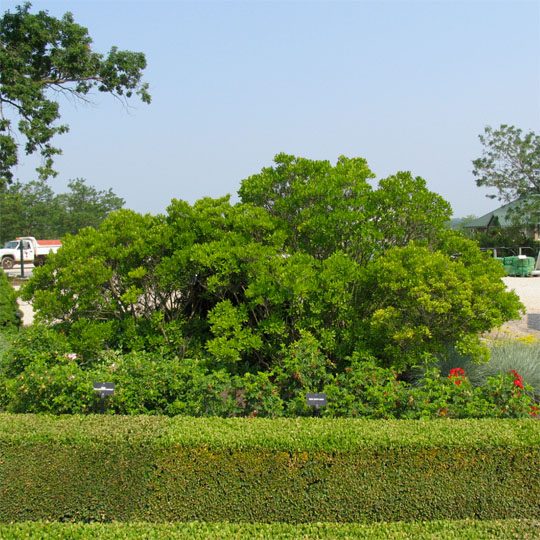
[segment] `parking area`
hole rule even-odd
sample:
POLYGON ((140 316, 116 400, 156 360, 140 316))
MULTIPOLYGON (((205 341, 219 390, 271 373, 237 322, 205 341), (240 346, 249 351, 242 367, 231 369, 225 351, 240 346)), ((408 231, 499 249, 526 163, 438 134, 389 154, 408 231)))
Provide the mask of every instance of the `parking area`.
MULTIPOLYGON (((14 278, 21 277, 21 266, 16 266, 10 269, 3 269, 4 273, 9 277, 14 278)), ((27 278, 31 276, 34 268, 34 264, 25 264, 23 269, 24 273, 24 278, 27 278)))

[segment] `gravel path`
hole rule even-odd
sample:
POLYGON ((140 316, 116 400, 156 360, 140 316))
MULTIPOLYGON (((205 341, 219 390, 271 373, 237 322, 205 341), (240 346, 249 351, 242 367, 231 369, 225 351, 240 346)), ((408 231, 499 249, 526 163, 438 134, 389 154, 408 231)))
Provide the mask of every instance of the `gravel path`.
MULTIPOLYGON (((34 312, 30 303, 22 300, 18 298, 19 307, 22 312, 23 316, 22 321, 24 326, 32 325, 34 318, 34 312)), ((15 285, 14 287, 15 291, 20 289, 20 285, 15 285)))
POLYGON ((507 277, 502 279, 509 290, 514 290, 526 308, 526 313, 522 319, 505 323, 501 329, 491 333, 503 337, 522 337, 528 335, 533 335, 540 339, 540 277, 507 277))

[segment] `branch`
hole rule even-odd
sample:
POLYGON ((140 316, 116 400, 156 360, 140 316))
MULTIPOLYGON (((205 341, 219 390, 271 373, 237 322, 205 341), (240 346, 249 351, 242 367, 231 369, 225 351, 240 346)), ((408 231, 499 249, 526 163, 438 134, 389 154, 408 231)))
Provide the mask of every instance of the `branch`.
POLYGON ((71 83, 90 82, 99 82, 103 83, 104 81, 103 77, 93 76, 84 77, 70 78, 69 77, 63 78, 43 79, 39 81, 33 81, 43 86, 54 85, 61 85, 71 83))
POLYGON ((15 102, 5 97, 3 97, 0 93, 0 103, 6 103, 10 105, 15 108, 20 115, 30 122, 32 121, 32 118, 28 116, 23 107, 15 102))

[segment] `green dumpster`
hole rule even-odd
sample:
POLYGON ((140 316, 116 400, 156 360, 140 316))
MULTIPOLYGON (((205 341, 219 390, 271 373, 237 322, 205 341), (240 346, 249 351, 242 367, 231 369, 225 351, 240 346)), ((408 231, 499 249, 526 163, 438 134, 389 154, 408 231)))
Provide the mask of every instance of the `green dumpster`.
POLYGON ((531 275, 533 270, 534 270, 535 262, 534 258, 522 255, 520 256, 503 257, 502 261, 505 271, 508 276, 527 277, 531 275))

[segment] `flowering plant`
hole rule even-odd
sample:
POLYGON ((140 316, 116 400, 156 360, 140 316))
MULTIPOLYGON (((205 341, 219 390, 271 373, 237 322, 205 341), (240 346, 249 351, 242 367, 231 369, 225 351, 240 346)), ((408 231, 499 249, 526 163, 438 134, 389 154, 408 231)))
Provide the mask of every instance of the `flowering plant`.
POLYGON ((448 376, 456 386, 460 386, 464 381, 466 378, 464 369, 459 367, 456 367, 451 369, 448 376))
POLYGON ((523 381, 523 377, 515 370, 510 370, 509 373, 514 377, 514 381, 513 382, 514 386, 520 389, 524 389, 523 381))
POLYGON ((500 373, 498 376, 488 377, 483 388, 483 392, 486 399, 492 403, 494 407, 492 416, 507 417, 534 416, 537 414, 533 394, 533 388, 525 382, 523 378, 516 370, 512 369, 506 373, 500 373))
POLYGON ((411 388, 407 393, 408 397, 407 406, 401 417, 410 418, 429 418, 438 417, 461 418, 502 417, 513 418, 532 416, 537 418, 540 413, 540 408, 534 401, 532 387, 525 382, 520 374, 514 370, 489 378, 481 385, 477 386, 472 384, 463 368, 455 367, 450 370, 447 377, 442 376, 437 368, 426 369, 421 384, 411 388))

